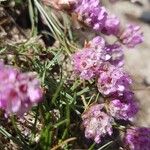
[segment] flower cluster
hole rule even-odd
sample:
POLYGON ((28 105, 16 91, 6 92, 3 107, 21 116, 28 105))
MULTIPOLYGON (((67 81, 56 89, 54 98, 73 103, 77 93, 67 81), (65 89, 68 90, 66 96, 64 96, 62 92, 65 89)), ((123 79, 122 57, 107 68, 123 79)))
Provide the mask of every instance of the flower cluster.
MULTIPOLYGON (((120 24, 120 22, 119 18, 107 11, 105 7, 102 4, 101 0, 42 0, 46 5, 50 5, 56 9, 62 10, 66 10, 67 8, 67 12, 76 14, 77 18, 77 20, 83 23, 87 26, 91 28, 96 31, 101 32, 106 35, 113 35, 117 37, 119 39, 117 40, 123 43, 123 44, 130 48, 132 48, 139 44, 143 42, 143 34, 140 30, 140 26, 132 24, 127 25, 126 27, 122 27, 120 24)), ((117 0, 110 0, 111 2, 115 2, 117 0)))
POLYGON ((131 77, 124 71, 123 66, 124 62, 123 51, 121 45, 117 44, 113 44, 111 45, 105 42, 105 41, 102 37, 98 36, 93 39, 84 46, 86 47, 77 52, 73 55, 73 62, 74 72, 82 78, 86 80, 95 79, 97 82, 98 91, 105 97, 109 99, 109 103, 108 107, 109 113, 112 116, 116 119, 123 120, 131 120, 135 115, 138 111, 138 106, 136 101, 135 100, 134 95, 131 90, 131 86, 132 82, 131 77))
POLYGON ((99 75, 102 69, 103 70, 105 67, 103 66, 106 66, 106 62, 108 62, 116 66, 122 66, 123 64, 123 51, 120 45, 116 44, 108 45, 110 44, 105 43, 105 42, 103 38, 98 36, 99 37, 96 37, 92 40, 81 50, 74 54, 72 58, 73 58, 74 70, 78 75, 84 79, 88 80, 99 75))
MULTIPOLYGON (((138 105, 135 99, 134 95, 131 90, 131 86, 132 82, 131 77, 124 71, 123 66, 124 62, 123 51, 121 45, 117 44, 113 44, 111 45, 105 42, 104 38, 98 36, 93 39, 87 43, 83 49, 77 52, 73 56, 73 62, 74 72, 82 78, 86 80, 95 79, 97 82, 97 86, 99 91, 107 100, 106 104, 97 104, 88 109, 84 114, 82 118, 83 120, 83 125, 85 129, 85 135, 87 138, 94 139, 98 144, 101 138, 108 134, 110 135, 110 132, 105 132, 107 131, 102 129, 104 129, 106 124, 110 123, 109 118, 113 118, 117 120, 128 120, 132 121, 132 120, 138 111, 138 105), (97 115, 99 114, 103 115, 102 119, 106 122, 103 124, 101 119, 97 115), (98 124, 100 120, 100 125, 98 124)), ((112 132, 112 127, 111 130, 112 132)))
MULTIPOLYGON (((73 67, 75 74, 86 80, 95 80, 98 90, 103 97, 103 102, 99 102, 96 104, 90 106, 83 114, 82 118, 83 122, 83 126, 85 130, 85 134, 86 138, 93 139, 96 143, 100 143, 102 138, 107 135, 112 135, 113 129, 113 123, 115 125, 123 120, 127 123, 131 122, 134 118, 138 111, 138 106, 131 88, 132 81, 130 76, 125 72, 123 67, 124 63, 124 59, 123 46, 126 46, 128 48, 133 48, 137 45, 143 42, 143 34, 140 30, 140 26, 133 24, 129 24, 125 26, 121 26, 120 21, 117 17, 109 12, 102 4, 102 0, 53 0, 53 2, 57 2, 55 7, 58 6, 60 10, 65 10, 63 3, 69 7, 69 14, 73 13, 76 17, 78 21, 97 32, 101 33, 105 36, 114 35, 117 39, 116 43, 111 44, 107 43, 102 37, 98 36, 86 43, 83 49, 77 51, 72 57, 73 63, 73 67)), ((146 128, 141 128, 131 127, 131 129, 127 129, 124 140, 125 142, 125 148, 133 150, 139 150, 143 149, 148 150, 150 146, 150 142, 149 137, 150 129, 146 128), (146 133, 148 134, 146 137, 146 133)), ((119 0, 108 0, 113 3, 119 0)), ((45 1, 50 1, 48 0, 42 0, 45 1)))
POLYGON ((101 31, 105 34, 110 35, 117 35, 119 31, 119 27, 120 23, 119 19, 115 16, 113 15, 109 15, 109 14, 104 6, 102 6, 101 2, 98 0, 78 0, 74 6, 74 9, 72 11, 77 14, 77 17, 79 21, 83 22, 88 26, 97 31, 101 31))
POLYGON ((128 24, 130 25, 127 25, 122 34, 120 35, 120 39, 124 45, 125 45, 129 48, 133 48, 134 47, 138 44, 142 42, 143 42, 143 34, 140 30, 140 26, 132 24, 128 24))
POLYGON ((134 127, 127 129, 124 139, 125 145, 126 148, 132 150, 149 150, 150 148, 150 128, 142 127, 134 127))
POLYGON ((36 74, 31 72, 32 73, 23 73, 21 72, 17 69, 10 66, 4 65, 1 61, 0 68, 0 108, 6 111, 6 115, 12 114, 16 114, 20 116, 24 114, 26 112, 33 106, 39 102, 41 101, 43 93, 39 82, 37 78, 36 80, 36 74))
POLYGON ((112 124, 114 121, 114 120, 111 116, 107 115, 104 111, 101 110, 105 107, 101 104, 95 104, 97 105, 93 105, 87 110, 88 111, 84 113, 82 117, 83 121, 83 125, 85 128, 85 136, 86 138, 95 139, 93 140, 97 143, 100 143, 101 141, 101 137, 103 137, 107 135, 107 134, 112 135, 112 124))
POLYGON ((124 54, 122 45, 126 45, 127 47, 132 48, 139 44, 143 41, 143 34, 140 30, 139 26, 131 24, 124 29, 120 29, 120 23, 117 17, 113 15, 109 16, 106 10, 98 0, 81 0, 76 3, 74 11, 78 14, 78 19, 83 22, 90 27, 107 35, 113 34, 118 38, 118 42, 111 44, 107 43, 102 37, 98 36, 92 39, 92 40, 85 44, 84 48, 76 52, 73 56, 73 64, 74 72, 78 75, 83 79, 87 80, 94 79, 96 82, 99 92, 104 96, 104 102, 100 104, 96 104, 90 107, 83 115, 83 125, 85 129, 85 136, 88 138, 93 139, 96 143, 100 142, 102 137, 112 134, 112 124, 115 120, 119 120, 132 121, 137 113, 138 111, 138 106, 131 88, 132 81, 130 76, 125 72, 123 67, 124 63, 124 54))
POLYGON ((113 97, 109 104, 109 107, 108 107, 110 115, 114 117, 115 119, 120 120, 131 120, 131 122, 133 118, 134 118, 138 111, 138 105, 136 101, 133 93, 128 91, 129 92, 124 92, 122 96, 119 96, 115 98, 116 97, 113 97))
POLYGON ((104 95, 111 95, 115 93, 120 94, 118 95, 122 95, 124 91, 129 89, 130 87, 130 83, 131 85, 132 81, 130 77, 127 73, 124 72, 122 68, 116 67, 112 65, 108 64, 107 63, 104 67, 104 69, 102 68, 101 72, 100 72, 97 85, 98 87, 99 92, 103 94, 104 95))
POLYGON ((77 15, 78 20, 83 22, 88 26, 97 31, 99 31, 107 35, 114 35, 125 45, 130 48, 132 48, 141 43, 142 41, 143 43, 143 34, 140 30, 140 26, 132 24, 126 25, 128 26, 123 29, 123 34, 121 28, 119 19, 114 15, 110 15, 109 13, 101 3, 99 0, 78 0, 75 5, 74 3, 74 8, 72 11, 76 13, 77 15))
POLYGON ((78 0, 78 1, 74 7, 74 12, 77 13, 78 19, 78 20, 83 22, 90 27, 91 27, 95 30, 100 31, 103 29, 105 22, 107 18, 107 13, 105 8, 101 6, 100 2, 98 1, 100 0, 78 0))

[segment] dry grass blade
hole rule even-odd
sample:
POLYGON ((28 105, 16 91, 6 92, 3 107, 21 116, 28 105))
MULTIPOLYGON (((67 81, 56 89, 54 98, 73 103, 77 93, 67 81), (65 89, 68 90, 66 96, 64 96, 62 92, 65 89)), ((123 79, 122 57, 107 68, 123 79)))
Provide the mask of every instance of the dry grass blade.
POLYGON ((51 149, 49 150, 56 150, 62 146, 68 143, 69 142, 73 141, 77 139, 76 137, 72 137, 74 138, 70 138, 60 143, 51 149))

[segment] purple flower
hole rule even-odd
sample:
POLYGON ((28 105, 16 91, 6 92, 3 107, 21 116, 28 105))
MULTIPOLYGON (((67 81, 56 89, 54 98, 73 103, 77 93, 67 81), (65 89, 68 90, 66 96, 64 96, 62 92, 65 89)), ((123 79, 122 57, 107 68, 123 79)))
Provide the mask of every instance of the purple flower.
POLYGON ((87 46, 93 48, 97 50, 102 49, 104 48, 106 43, 104 39, 102 37, 98 36, 94 38, 90 41, 89 42, 87 46))
POLYGON ((128 120, 132 120, 135 115, 137 114, 138 110, 138 105, 136 101, 135 102, 134 94, 131 92, 124 92, 122 96, 120 96, 117 98, 112 98, 112 99, 109 104, 109 111, 110 115, 117 119, 128 120))
POLYGON ((133 127, 129 129, 127 129, 124 139, 125 145, 125 146, 127 149, 134 150, 149 150, 150 148, 150 128, 142 127, 133 127))
POLYGON ((120 22, 118 18, 114 15, 108 15, 107 11, 106 11, 105 7, 103 7, 99 0, 78 0, 74 6, 74 9, 72 11, 77 14, 77 17, 79 21, 83 22, 88 26, 97 31, 101 31, 103 33, 107 35, 118 35, 120 24, 120 22))
POLYGON ((39 102, 40 102, 43 94, 40 85, 39 81, 36 78, 36 74, 34 73, 22 73, 18 70, 10 66, 7 66, 3 64, 4 65, 0 65, 0 81, 1 79, 0 86, 0 108, 1 108, 6 111, 6 114, 12 114, 23 115, 23 113, 27 112, 30 108, 39 102))
POLYGON ((101 142, 101 138, 107 135, 112 135, 112 125, 113 121, 114 121, 112 117, 108 116, 105 112, 102 111, 103 107, 103 105, 101 104, 96 104, 94 105, 93 105, 84 113, 82 117, 83 121, 83 125, 85 129, 85 137, 89 139, 95 139, 93 140, 97 143, 100 143, 101 142))
POLYGON ((132 24, 129 24, 123 32, 120 37, 121 42, 125 45, 130 48, 132 48, 139 44, 143 42, 144 39, 143 34, 140 30, 140 26, 132 24))
POLYGON ((105 50, 108 56, 109 54, 111 57, 109 61, 111 64, 117 67, 122 67, 124 64, 124 56, 123 47, 122 49, 121 45, 117 44, 106 44, 105 46, 105 50))
POLYGON ((98 36, 94 38, 87 44, 87 47, 92 48, 93 48, 97 51, 100 52, 101 50, 102 58, 105 61, 109 61, 112 65, 116 66, 121 67, 124 65, 124 56, 123 49, 121 45, 116 43, 117 44, 107 44, 103 38, 99 36, 98 36))
POLYGON ((99 76, 97 85, 98 87, 99 92, 106 96, 109 95, 116 93, 120 94, 121 96, 122 94, 125 90, 126 90, 130 88, 130 84, 132 83, 132 80, 131 80, 129 75, 124 72, 122 68, 116 67, 112 65, 108 64, 106 64, 103 66, 103 70, 101 67, 101 71, 99 76))
POLYGON ((119 31, 120 23, 119 19, 114 15, 109 15, 111 16, 107 16, 107 18, 105 22, 104 28, 102 29, 102 33, 106 34, 107 35, 117 35, 119 31))
POLYGON ((81 78, 88 80, 94 77, 99 76, 99 74, 104 63, 108 62, 116 66, 122 66, 123 64, 123 51, 120 45, 116 44, 109 45, 105 43, 104 39, 98 36, 99 37, 96 37, 87 44, 85 48, 75 53, 72 58, 73 58, 73 62, 74 70, 76 74, 80 75, 81 78))
POLYGON ((93 48, 85 48, 81 50, 82 51, 77 52, 73 55, 73 59, 74 69, 75 73, 80 75, 81 78, 88 80, 94 77, 98 73, 100 65, 101 65, 102 61, 101 59, 102 55, 100 52, 96 52, 93 48))
POLYGON ((99 30, 100 31, 104 26, 104 25, 106 18, 107 15, 106 10, 105 8, 101 6, 99 0, 79 0, 74 7, 74 12, 77 13, 78 19, 80 21, 84 22, 87 26, 91 27, 95 30, 99 30))

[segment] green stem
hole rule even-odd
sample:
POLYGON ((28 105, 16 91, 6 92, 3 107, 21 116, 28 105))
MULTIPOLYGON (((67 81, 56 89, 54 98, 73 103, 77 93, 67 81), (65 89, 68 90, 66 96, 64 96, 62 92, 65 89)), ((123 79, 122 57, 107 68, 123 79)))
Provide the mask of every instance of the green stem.
POLYGON ((88 150, 94 150, 94 148, 96 144, 95 141, 90 147, 88 150))

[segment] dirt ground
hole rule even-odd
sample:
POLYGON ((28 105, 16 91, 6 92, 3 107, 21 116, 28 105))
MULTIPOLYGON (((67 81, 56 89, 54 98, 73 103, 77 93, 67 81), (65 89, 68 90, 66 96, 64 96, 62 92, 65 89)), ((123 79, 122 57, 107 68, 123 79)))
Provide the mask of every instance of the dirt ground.
POLYGON ((114 5, 109 5, 108 3, 109 8, 118 16, 119 16, 123 24, 124 24, 130 21, 136 23, 140 24, 144 33, 144 43, 134 49, 129 49, 125 51, 126 59, 126 69, 132 76, 134 80, 134 84, 133 88, 138 100, 139 100, 140 104, 140 111, 138 116, 136 120, 135 119, 136 124, 148 127, 150 127, 150 24, 146 23, 145 23, 139 19, 143 11, 150 11, 150 2, 147 0, 141 0, 143 1, 139 1, 143 4, 143 6, 132 4, 126 1, 122 2, 119 2, 114 5))

